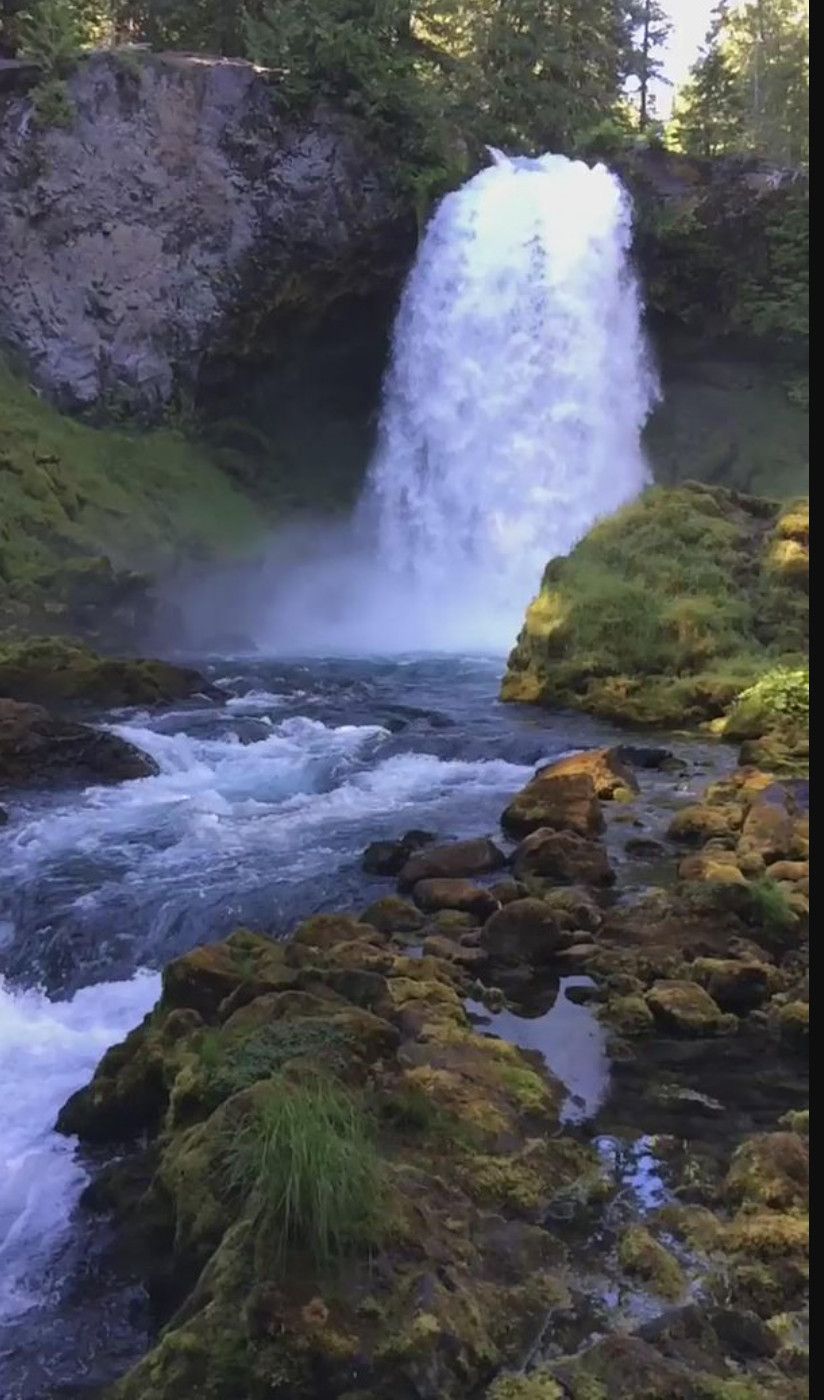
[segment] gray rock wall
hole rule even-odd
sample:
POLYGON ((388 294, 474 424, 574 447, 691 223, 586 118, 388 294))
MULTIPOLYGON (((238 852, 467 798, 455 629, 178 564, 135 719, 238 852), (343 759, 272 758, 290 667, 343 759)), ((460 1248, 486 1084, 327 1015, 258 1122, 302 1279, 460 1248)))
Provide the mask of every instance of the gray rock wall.
POLYGON ((355 282, 370 287, 383 277, 397 276, 409 252, 388 181, 354 122, 322 107, 301 121, 282 110, 275 80, 245 62, 131 52, 94 55, 80 65, 68 84, 75 118, 70 128, 39 129, 28 93, 0 94, 0 343, 17 354, 35 384, 64 409, 154 418, 181 393, 194 392, 200 367, 211 344, 242 318, 244 298, 253 302, 265 268, 266 294, 288 307, 297 299, 327 305, 355 282))

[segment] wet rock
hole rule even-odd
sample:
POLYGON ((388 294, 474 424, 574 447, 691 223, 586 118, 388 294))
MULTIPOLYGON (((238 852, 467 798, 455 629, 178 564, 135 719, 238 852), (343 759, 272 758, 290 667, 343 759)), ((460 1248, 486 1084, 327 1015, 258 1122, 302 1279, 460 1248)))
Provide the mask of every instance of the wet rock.
POLYGON ((724 1196, 733 1203, 787 1210, 808 1205, 809 1192, 809 1145, 801 1136, 790 1131, 756 1135, 748 1139, 736 1150, 724 1183, 724 1196))
POLYGON ((779 1349, 779 1342, 769 1326, 753 1312, 735 1308, 717 1308, 709 1315, 712 1325, 725 1351, 740 1360, 764 1359, 774 1357, 779 1349))
POLYGON ((687 766, 684 761, 675 757, 671 750, 660 746, 621 744, 612 751, 620 761, 634 768, 673 772, 684 772, 687 766))
POLYGON ((360 940, 370 943, 383 944, 386 940, 386 936, 371 923, 362 922, 348 915, 329 914, 314 916, 300 923, 293 933, 290 946, 307 947, 327 951, 339 944, 344 944, 360 940))
POLYGON ((735 804, 722 806, 703 803, 686 807, 676 814, 669 826, 668 835, 669 839, 687 844, 702 845, 712 838, 728 836, 741 828, 744 818, 744 808, 735 804))
POLYGON ((738 849, 741 856, 754 854, 761 857, 767 866, 775 862, 793 858, 798 852, 793 820, 786 808, 768 801, 760 801, 750 809, 744 822, 738 849))
POLYGON ((428 935, 423 944, 424 954, 446 960, 468 970, 478 970, 488 963, 488 955, 482 948, 455 941, 443 935, 428 935))
POLYGON ((698 1400, 707 1393, 700 1380, 679 1364, 665 1357, 653 1346, 639 1337, 615 1333, 570 1360, 560 1362, 553 1366, 553 1373, 560 1381, 571 1400, 637 1400, 644 1395, 660 1400, 698 1400))
POLYGON ((654 1029, 655 1023, 652 1011, 640 991, 610 997, 603 1009, 602 1017, 619 1035, 632 1037, 650 1034, 654 1029))
POLYGON ((415 884, 413 894, 416 902, 425 912, 436 912, 440 910, 456 910, 470 914, 482 922, 491 916, 500 906, 489 891, 463 879, 436 878, 422 880, 415 884))
POLYGON ((464 911, 449 909, 444 909, 436 912, 432 918, 428 920, 427 927, 432 929, 449 937, 458 938, 467 934, 479 935, 480 931, 475 917, 471 914, 464 911))
POLYGON ((632 1278, 640 1282, 660 1297, 675 1301, 686 1289, 686 1279, 678 1260, 644 1226, 632 1225, 623 1231, 618 1244, 618 1258, 622 1268, 632 1278))
POLYGON ((397 933, 414 933, 422 928, 424 921, 422 914, 412 903, 394 896, 388 896, 371 904, 361 915, 361 922, 371 925, 380 932, 389 935, 397 933))
POLYGON ((518 847, 513 858, 513 869, 519 878, 536 876, 570 884, 607 885, 615 881, 615 874, 610 865, 605 848, 600 842, 585 838, 573 831, 558 831, 542 828, 527 836, 518 847))
POLYGON ((242 986, 250 1001, 255 995, 293 987, 296 981, 295 971, 286 965, 284 946, 256 934, 238 932, 223 942, 199 947, 168 964, 164 970, 162 1004, 165 1009, 178 1008, 194 1009, 207 1019, 213 1019, 222 1008, 225 1015, 231 1015, 238 1007, 238 999, 230 1000, 242 986))
POLYGON ((529 892, 524 884, 515 880, 506 880, 495 883, 489 887, 489 891, 501 906, 527 896, 529 892))
POLYGON ((510 903, 492 916, 482 930, 481 945, 494 961, 514 965, 525 963, 531 966, 540 966, 551 962, 556 952, 566 941, 551 910, 541 899, 527 898, 510 903))
POLYGON ((766 868, 767 877, 776 882, 785 882, 798 883, 809 880, 810 870, 809 861, 798 861, 780 860, 766 868))
POLYGON ((678 869, 679 878, 687 882, 700 881, 730 884, 746 885, 746 880, 738 866, 735 851, 705 849, 699 854, 689 856, 680 862, 678 869))
POLYGON ((745 1014, 766 1002, 776 988, 777 975, 774 968, 759 962, 730 959, 700 958, 691 965, 692 974, 723 1011, 745 1014))
POLYGON ((636 794, 640 790, 625 749, 604 748, 585 751, 566 757, 540 769, 535 778, 547 780, 569 776, 585 775, 591 778, 596 796, 604 801, 636 794))
POLYGON ((626 841, 624 848, 626 854, 636 859, 653 860, 663 857, 666 853, 666 848, 663 843, 654 839, 645 837, 632 837, 626 841))
POLYGON ((501 823, 505 832, 514 838, 524 837, 542 828, 558 831, 572 831, 584 837, 595 837, 603 830, 604 820, 592 777, 587 773, 556 774, 550 769, 535 777, 513 800, 502 814, 501 823))
POLYGON ((662 980, 655 982, 646 996, 646 1002, 655 1019, 662 1028, 678 1035, 704 1037, 727 1032, 735 1027, 735 1018, 724 1014, 706 990, 693 983, 676 980, 662 980))
MULTIPOLYGON (((559 975, 568 975, 586 968, 598 957, 600 950, 597 945, 587 941, 583 941, 566 948, 560 949, 556 955, 556 961, 559 975)), ((589 935, 582 933, 582 939, 587 939, 589 935)))
POLYGON ((585 931, 592 934, 597 933, 604 922, 604 915, 592 894, 585 888, 574 886, 544 891, 543 896, 562 928, 585 931))
POLYGON ((410 831, 397 841, 379 841, 371 843, 366 849, 362 858, 362 866, 366 873, 393 877, 398 875, 413 853, 435 839, 431 833, 420 831, 410 831))
POLYGON ((107 783, 151 777, 159 771, 152 759, 118 736, 79 723, 56 717, 38 706, 0 698, 0 786, 14 787, 31 785, 46 786, 52 783, 94 782, 107 783))
POLYGON ((506 865, 506 857, 492 841, 485 839, 474 839, 429 847, 413 855, 407 860, 399 874, 399 886, 408 891, 422 881, 437 879, 452 879, 474 877, 493 873, 506 865))
POLYGON ((0 827, 7 825, 9 821, 9 814, 4 808, 0 807, 0 827))

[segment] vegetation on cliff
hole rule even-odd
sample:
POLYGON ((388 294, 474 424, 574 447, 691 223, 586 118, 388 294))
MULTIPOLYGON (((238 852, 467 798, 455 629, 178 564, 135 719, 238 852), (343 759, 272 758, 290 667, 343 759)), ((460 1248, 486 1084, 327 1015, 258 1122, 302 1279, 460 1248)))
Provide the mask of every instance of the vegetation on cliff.
POLYGON ((530 606, 503 684, 503 698, 578 708, 622 721, 677 726, 720 717, 745 688, 778 666, 805 666, 808 643, 809 514, 805 503, 783 511, 777 504, 695 484, 673 489, 653 488, 634 504, 596 526, 567 558, 549 563, 538 596, 530 606))
POLYGON ((160 568, 201 557, 230 557, 250 549, 261 534, 261 510, 212 459, 207 450, 171 427, 144 433, 115 428, 95 429, 65 416, 49 405, 0 363, 0 624, 27 626, 46 594, 54 605, 61 603, 61 588, 55 576, 71 560, 94 559, 103 547, 115 565, 160 568))

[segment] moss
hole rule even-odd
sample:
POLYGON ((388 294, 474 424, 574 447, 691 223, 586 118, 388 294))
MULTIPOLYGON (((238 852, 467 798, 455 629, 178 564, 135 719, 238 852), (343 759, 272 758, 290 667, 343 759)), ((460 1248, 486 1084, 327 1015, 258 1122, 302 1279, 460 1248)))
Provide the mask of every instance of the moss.
POLYGON ((23 641, 0 643, 0 693, 20 700, 51 703, 82 702, 106 706, 147 705, 181 699, 209 688, 201 675, 195 671, 154 660, 116 660, 102 657, 86 646, 60 638, 34 638, 23 641))
POLYGON ((686 1279, 682 1269, 676 1258, 643 1226, 636 1225, 626 1228, 619 1241, 618 1254, 619 1262, 628 1275, 644 1284, 660 1297, 674 1301, 682 1295, 686 1287, 686 1279))
POLYGON ((62 415, 15 377, 0 361, 0 612, 37 585, 39 578, 67 556, 109 555, 115 563, 157 569, 207 553, 222 558, 249 551, 262 534, 261 512, 218 467, 205 448, 170 428, 143 432, 95 428, 62 415))
POLYGON ((781 574, 767 566, 780 514, 777 504, 693 484, 674 489, 653 488, 637 502, 597 525, 566 559, 553 560, 546 569, 539 598, 531 605, 503 684, 503 699, 527 699, 567 706, 634 723, 674 725, 722 717, 736 698, 765 672, 805 656, 808 643, 808 600, 781 574))
POLYGON ((508 1375, 499 1377, 487 1391, 486 1400, 561 1400, 563 1393, 557 1382, 547 1372, 533 1372, 528 1375, 508 1375))

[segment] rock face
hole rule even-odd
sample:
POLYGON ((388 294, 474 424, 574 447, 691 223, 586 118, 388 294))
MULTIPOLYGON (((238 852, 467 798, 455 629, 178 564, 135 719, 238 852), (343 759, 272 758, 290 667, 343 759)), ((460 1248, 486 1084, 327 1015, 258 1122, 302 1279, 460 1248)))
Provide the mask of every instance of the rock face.
POLYGON ((275 78, 244 62, 182 55, 114 54, 88 57, 69 80, 69 98, 76 116, 71 127, 38 131, 27 94, 0 95, 0 245, 4 252, 0 288, 0 339, 21 357, 36 385, 68 410, 121 410, 149 419, 196 384, 206 348, 249 305, 257 318, 263 302, 282 309, 284 322, 303 303, 328 304, 360 282, 374 286, 391 253, 397 210, 358 128, 349 118, 320 107, 300 121, 284 115, 275 78))

